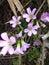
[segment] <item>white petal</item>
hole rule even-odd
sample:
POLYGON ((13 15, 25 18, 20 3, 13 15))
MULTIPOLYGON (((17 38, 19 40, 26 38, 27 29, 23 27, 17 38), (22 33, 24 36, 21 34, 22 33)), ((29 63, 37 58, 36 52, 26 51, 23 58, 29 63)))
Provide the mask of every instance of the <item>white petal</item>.
POLYGON ((38 31, 34 30, 31 32, 35 35, 38 33, 36 32, 38 31))
POLYGON ((32 32, 30 30, 28 33, 28 36, 31 36, 32 34, 32 32))
POLYGON ((6 46, 2 48, 1 53, 1 55, 2 53, 4 57, 6 55, 8 50, 8 46, 6 46))
POLYGON ((1 34, 2 39, 6 41, 10 41, 9 40, 8 36, 6 32, 5 32, 1 34))
POLYGON ((9 46, 8 51, 11 56, 14 52, 14 48, 11 46, 9 46))
POLYGON ((10 24, 14 24, 16 22, 12 20, 9 21, 10 24))
POLYGON ((0 40, 0 47, 2 47, 7 46, 7 42, 5 41, 0 40))
POLYGON ((19 21, 21 18, 21 16, 18 16, 17 20, 19 21))
POLYGON ((49 23, 49 17, 46 17, 46 19, 49 23))
POLYGON ((31 14, 31 10, 29 6, 27 9, 27 13, 30 14, 31 14))
POLYGON ((16 21, 16 17, 14 16, 12 17, 13 21, 16 21))
POLYGON ((14 44, 16 43, 16 40, 14 36, 11 36, 10 39, 11 43, 14 44))
POLYGON ((34 14, 36 10, 36 9, 35 7, 32 11, 32 14, 34 14))
POLYGON ((12 24, 12 27, 15 28, 16 27, 16 23, 12 24))
POLYGON ((23 13, 23 18, 25 18, 29 17, 29 15, 25 13, 24 15, 23 13))
POLYGON ((26 22, 30 22, 31 19, 28 17, 27 19, 26 17, 26 22))

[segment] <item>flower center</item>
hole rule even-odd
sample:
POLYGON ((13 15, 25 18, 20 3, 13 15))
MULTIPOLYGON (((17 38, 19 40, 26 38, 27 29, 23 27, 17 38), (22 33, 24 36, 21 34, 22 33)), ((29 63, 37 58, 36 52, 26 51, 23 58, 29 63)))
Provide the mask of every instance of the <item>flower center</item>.
POLYGON ((18 24, 18 21, 16 21, 16 24, 18 24))
POLYGON ((29 28, 29 30, 32 30, 32 28, 29 28))
POLYGON ((32 18, 34 16, 31 15, 28 17, 32 18))
POLYGON ((11 44, 11 42, 8 42, 9 47, 11 44))

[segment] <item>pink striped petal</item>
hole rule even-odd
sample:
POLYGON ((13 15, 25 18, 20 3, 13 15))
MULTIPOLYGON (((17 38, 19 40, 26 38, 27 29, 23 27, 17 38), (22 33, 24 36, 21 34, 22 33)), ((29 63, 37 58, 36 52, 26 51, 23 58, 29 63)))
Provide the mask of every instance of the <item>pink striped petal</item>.
POLYGON ((11 56, 14 52, 14 48, 11 46, 9 46, 8 51, 11 56))
POLYGON ((16 21, 16 17, 14 16, 12 17, 13 21, 16 21))
POLYGON ((12 20, 9 21, 10 24, 14 24, 16 22, 12 20))
POLYGON ((28 17, 27 19, 26 17, 26 22, 30 22, 31 19, 28 17))
POLYGON ((28 33, 28 36, 31 36, 32 34, 32 32, 30 30, 28 33))
POLYGON ((9 40, 8 36, 6 32, 5 32, 1 34, 2 39, 6 41, 10 41, 9 40))
POLYGON ((4 57, 6 55, 8 50, 8 46, 6 46, 2 48, 1 53, 1 55, 2 53, 4 57))
POLYGON ((31 14, 31 10, 29 6, 27 9, 27 13, 30 14, 31 14))
POLYGON ((35 7, 32 11, 32 14, 34 14, 36 10, 36 9, 35 7))
POLYGON ((25 13, 24 15, 23 13, 23 18, 28 18, 29 16, 29 15, 25 13))
POLYGON ((16 40, 14 36, 11 36, 10 39, 11 43, 14 44, 16 43, 16 40))
POLYGON ((21 18, 21 16, 18 16, 17 20, 19 21, 21 18))
POLYGON ((36 32, 38 31, 34 30, 31 32, 35 35, 38 33, 36 32))
POLYGON ((16 23, 12 24, 12 27, 15 28, 16 27, 16 23))
POLYGON ((0 47, 3 47, 7 45, 7 42, 5 41, 0 40, 0 47))

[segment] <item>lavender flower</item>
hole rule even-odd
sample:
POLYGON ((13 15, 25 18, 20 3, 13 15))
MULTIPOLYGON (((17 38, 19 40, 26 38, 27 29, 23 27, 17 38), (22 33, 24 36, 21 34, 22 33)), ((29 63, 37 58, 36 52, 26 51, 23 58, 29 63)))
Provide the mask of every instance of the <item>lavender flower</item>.
POLYGON ((33 34, 36 35, 37 33, 37 31, 36 30, 41 26, 37 25, 33 26, 32 23, 29 23, 28 26, 29 27, 25 29, 24 32, 29 34, 27 35, 30 36, 33 34))
POLYGON ((38 40, 34 42, 33 45, 33 46, 37 46, 41 45, 41 41, 38 40))
POLYGON ((22 38, 22 31, 19 32, 21 33, 16 34, 17 39, 18 38, 22 38))
POLYGON ((9 39, 8 36, 6 32, 5 32, 1 34, 1 36, 3 40, 0 40, 0 47, 3 47, 1 51, 1 55, 2 53, 4 57, 7 53, 8 52, 11 56, 14 52, 14 48, 11 46, 16 43, 16 41, 15 37, 11 36, 9 39))
POLYGON ((14 54, 23 54, 25 53, 21 50, 20 45, 20 43, 18 43, 15 51, 14 50, 14 54))
POLYGON ((20 19, 21 19, 20 15, 17 19, 14 15, 12 18, 13 19, 8 22, 13 25, 12 26, 13 28, 17 27, 15 26, 21 24, 20 19))
POLYGON ((22 51, 26 51, 28 47, 29 49, 30 46, 31 45, 25 42, 23 41, 25 40, 21 40, 22 45, 21 49, 22 51))
POLYGON ((45 22, 49 22, 49 13, 47 12, 43 12, 40 19, 41 19, 41 21, 45 22))
POLYGON ((36 8, 33 9, 32 11, 31 10, 30 7, 27 8, 27 13, 25 13, 23 14, 23 18, 26 18, 26 22, 29 22, 30 20, 35 20, 36 19, 36 15, 34 15, 35 14, 36 8), (27 14, 28 13, 28 14, 27 14))

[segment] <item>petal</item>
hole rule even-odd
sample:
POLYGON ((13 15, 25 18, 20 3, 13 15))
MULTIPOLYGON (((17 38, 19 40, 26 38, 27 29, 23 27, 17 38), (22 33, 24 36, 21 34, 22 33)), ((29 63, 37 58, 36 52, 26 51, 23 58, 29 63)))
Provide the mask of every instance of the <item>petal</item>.
POLYGON ((16 37, 19 38, 20 37, 21 38, 22 37, 22 33, 21 32, 18 34, 16 34, 16 37))
POLYGON ((31 45, 26 43, 22 45, 21 49, 22 51, 26 51, 28 47, 29 49, 30 46, 31 45))
POLYGON ((11 46, 9 46, 8 51, 11 56, 14 52, 14 48, 11 46))
POLYGON ((14 24, 16 22, 12 20, 9 21, 10 24, 14 24))
POLYGON ((28 29, 24 29, 24 31, 26 34, 29 30, 28 29))
POLYGON ((35 21, 36 17, 34 14, 32 19, 34 19, 35 21))
POLYGON ((21 16, 18 16, 17 20, 19 21, 21 18, 21 16))
POLYGON ((14 16, 12 17, 13 21, 16 21, 16 17, 14 16))
POLYGON ((24 17, 22 18, 28 18, 29 16, 29 15, 25 13, 26 14, 21 15, 24 17))
POLYGON ((36 30, 32 30, 32 32, 35 36, 37 33, 37 31, 36 30))
POLYGON ((1 34, 2 39, 6 41, 10 41, 9 40, 8 36, 6 32, 5 32, 1 34))
POLYGON ((32 28, 33 24, 31 23, 29 23, 28 26, 28 28, 32 28))
POLYGON ((44 24, 40 25, 44 28, 47 26, 44 24))
POLYGON ((49 23, 49 17, 46 17, 46 19, 49 23))
POLYGON ((33 25, 33 29, 37 29, 40 28, 39 24, 38 24, 34 26, 33 25))
POLYGON ((36 9, 35 7, 32 11, 32 14, 34 14, 36 10, 36 9))
POLYGON ((15 22, 12 26, 14 29, 16 27, 16 23, 15 22))
POLYGON ((32 19, 28 17, 27 19, 26 17, 26 22, 28 22, 32 19))
POLYGON ((30 14, 31 14, 31 10, 29 6, 27 9, 27 13, 30 14))
POLYGON ((27 48, 23 46, 21 48, 22 51, 26 51, 27 48))
POLYGON ((5 41, 0 40, 0 47, 3 47, 7 45, 7 42, 5 41))
POLYGON ((18 24, 21 24, 20 20, 19 22, 18 20, 18 24))
POLYGON ((28 33, 28 36, 31 36, 32 34, 32 32, 30 30, 28 33))
POLYGON ((20 49, 16 48, 16 51, 15 49, 14 54, 24 54, 24 52, 19 48, 20 49))
POLYGON ((8 50, 8 46, 6 46, 2 48, 1 53, 1 55, 2 53, 4 57, 6 55, 8 50))
POLYGON ((14 36, 11 36, 10 39, 11 43, 14 44, 16 43, 16 40, 14 36))

